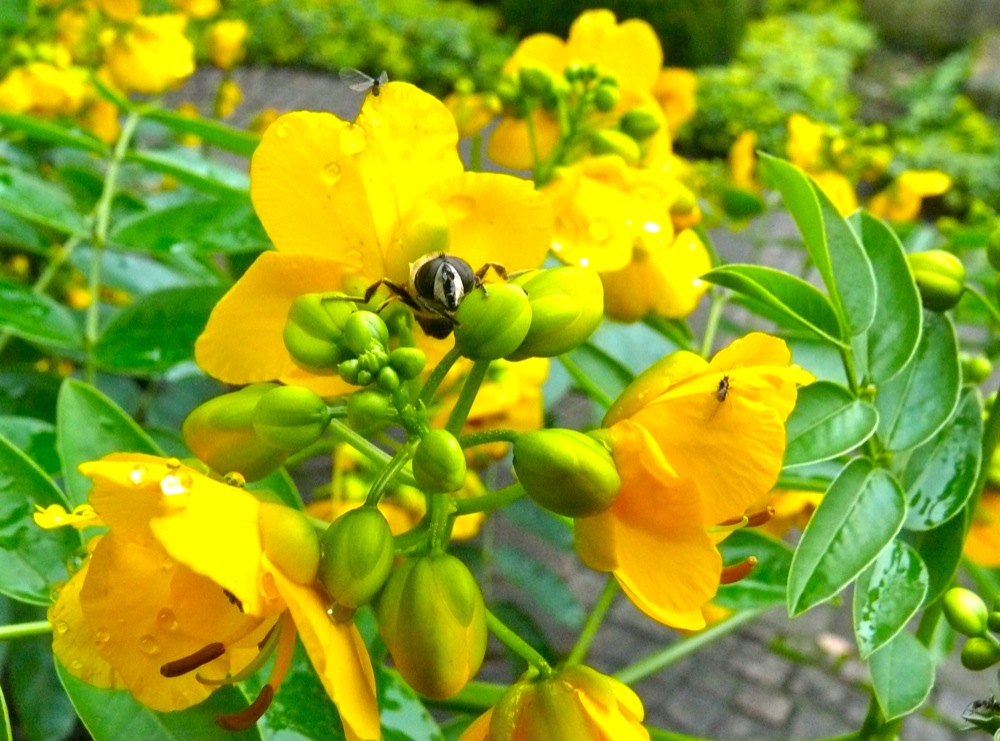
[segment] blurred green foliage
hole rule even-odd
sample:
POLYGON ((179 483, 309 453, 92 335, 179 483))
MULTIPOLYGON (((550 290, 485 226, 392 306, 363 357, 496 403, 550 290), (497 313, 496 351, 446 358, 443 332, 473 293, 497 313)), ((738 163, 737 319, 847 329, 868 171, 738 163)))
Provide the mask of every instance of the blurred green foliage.
POLYGON ((849 88, 851 74, 859 60, 875 43, 874 33, 868 26, 833 13, 817 15, 796 13, 785 16, 773 16, 750 22, 744 42, 735 60, 726 67, 700 69, 696 116, 682 133, 681 145, 686 152, 703 156, 725 156, 736 135, 748 129, 758 133, 758 146, 767 151, 783 151, 786 122, 790 113, 801 112, 813 119, 836 124, 846 123, 855 112, 856 100, 849 88))
POLYGON ((469 78, 482 88, 492 81, 515 46, 515 39, 497 32, 498 17, 493 11, 455 0, 363 0, 355 2, 329 2, 325 0, 231 0, 227 7, 228 13, 245 19, 252 30, 247 47, 247 61, 252 64, 296 65, 328 70, 352 67, 376 75, 383 70, 388 71, 390 78, 410 81, 436 95, 449 91, 458 79, 469 78))

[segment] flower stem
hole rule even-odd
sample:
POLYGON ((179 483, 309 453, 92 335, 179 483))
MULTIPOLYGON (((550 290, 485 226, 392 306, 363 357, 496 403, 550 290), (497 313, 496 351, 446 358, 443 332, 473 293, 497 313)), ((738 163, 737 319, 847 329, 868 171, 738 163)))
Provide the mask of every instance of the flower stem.
POLYGON ((700 349, 700 355, 707 360, 710 356, 724 308, 728 300, 725 294, 719 291, 712 290, 712 298, 700 349))
POLYGON ((1000 313, 979 290, 969 285, 965 285, 965 293, 976 299, 986 310, 995 325, 1000 325, 1000 313))
POLYGON ((515 443, 521 434, 515 430, 511 429, 498 428, 496 429, 464 435, 457 437, 462 448, 467 448, 499 442, 508 442, 515 443))
POLYGON ((409 441, 401 446, 388 462, 372 484, 367 496, 365 505, 373 507, 377 505, 389 483, 399 474, 412 456, 418 441, 409 441))
POLYGON ((449 517, 452 510, 450 494, 437 492, 428 495, 429 541, 431 554, 445 553, 449 537, 449 517))
POLYGON ((593 640, 596 636, 602 622, 618 593, 618 582, 613 576, 609 575, 605 585, 596 602, 589 614, 577 640, 566 660, 567 665, 577 664, 583 661, 593 640))
MULTIPOLYGON (((339 441, 349 445, 374 463, 386 466, 390 464, 392 457, 381 449, 337 419, 333 419, 328 428, 332 435, 339 441)), ((393 475, 397 476, 402 483, 412 486, 417 485, 411 474, 400 468, 395 471, 393 475)))
POLYGON ((453 502, 453 508, 457 515, 479 512, 487 512, 499 509, 515 501, 526 494, 519 483, 515 483, 484 495, 468 499, 458 499, 453 502))
POLYGON ((436 392, 453 365, 459 359, 460 355, 457 346, 449 350, 446 354, 439 362, 428 377, 419 395, 419 401, 423 402, 425 405, 429 405, 433 399, 436 392))
POLYGON ((466 379, 446 424, 445 429, 457 436, 466 422, 473 403, 488 372, 491 361, 487 360, 476 360, 466 379))
POLYGON ((84 344, 86 352, 85 377, 88 382, 93 384, 96 378, 96 363, 93 353, 99 334, 100 288, 104 251, 106 245, 112 205, 117 191, 119 171, 140 120, 139 114, 132 110, 127 117, 108 164, 103 189, 95 208, 91 235, 92 249, 88 274, 88 286, 91 296, 91 302, 87 309, 84 334, 84 344))
POLYGON ((486 616, 489 629, 496 637, 516 654, 522 658, 539 671, 543 677, 551 676, 554 671, 542 655, 496 617, 494 613, 487 609, 486 616))
POLYGON ((481 134, 476 134, 471 138, 470 145, 470 158, 469 171, 477 172, 482 170, 482 145, 483 139, 481 134))
POLYGON ((741 612, 690 637, 659 650, 625 667, 613 675, 626 684, 633 684, 675 663, 744 625, 757 619, 771 608, 769 607, 741 612))
POLYGON ((0 626, 0 641, 14 640, 19 639, 47 635, 52 632, 52 624, 46 620, 40 621, 14 624, 12 625, 0 626))

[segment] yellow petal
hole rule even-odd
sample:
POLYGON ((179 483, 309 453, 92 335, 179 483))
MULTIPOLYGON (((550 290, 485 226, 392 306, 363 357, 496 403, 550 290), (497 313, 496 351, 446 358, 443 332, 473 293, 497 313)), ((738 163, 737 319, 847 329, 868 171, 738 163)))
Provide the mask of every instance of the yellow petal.
POLYGON ((666 624, 686 628, 692 627, 686 617, 714 596, 721 571, 721 557, 709 538, 704 527, 697 488, 692 480, 678 477, 664 458, 652 436, 638 425, 624 420, 613 428, 612 451, 623 484, 613 508, 600 515, 575 520, 575 543, 581 559, 594 569, 604 570, 613 563, 613 572, 632 601, 650 617, 666 624))
POLYGON ((490 724, 494 710, 491 708, 474 720, 463 732, 458 741, 491 741, 490 730, 490 724))
POLYGON ((994 568, 1000 566, 1000 492, 994 489, 987 489, 983 493, 970 526, 964 549, 964 555, 976 564, 989 568, 994 568))
POLYGON ((503 174, 471 172, 440 180, 429 189, 427 195, 439 204, 447 217, 450 236, 449 252, 463 258, 476 270, 489 262, 499 263, 510 271, 538 268, 544 262, 552 238, 553 220, 552 208, 545 196, 535 190, 530 181, 503 174))
POLYGON ((554 74, 562 71, 566 63, 566 46, 563 40, 551 34, 545 33, 529 35, 521 41, 512 56, 504 65, 503 73, 510 74, 515 72, 527 62, 547 66, 554 74))
POLYGON ((708 367, 708 363, 698 355, 685 351, 678 351, 662 358, 640 374, 622 393, 607 412, 602 422, 602 427, 610 427, 619 421, 633 416, 644 406, 664 393, 674 385, 688 378, 704 373, 708 367))
POLYGON ((630 714, 625 713, 617 706, 608 707, 596 702, 594 698, 584 692, 577 692, 576 699, 584 712, 593 724, 593 738, 597 741, 648 741, 649 733, 641 724, 641 715, 638 720, 630 714))
POLYGON ((534 138, 534 148, 532 144, 532 135, 525 118, 503 117, 490 134, 487 151, 488 157, 498 165, 515 170, 531 170, 536 164, 535 152, 537 151, 538 163, 545 161, 552 152, 559 139, 559 125, 555 118, 543 110, 536 110, 531 113, 534 138))
POLYGON ((613 12, 606 10, 590 10, 583 13, 572 23, 567 41, 566 55, 569 61, 593 62, 597 64, 601 73, 615 75, 621 88, 645 91, 651 90, 659 75, 663 62, 662 48, 655 31, 647 22, 639 19, 629 19, 618 25, 613 12))
POLYGON ((328 603, 316 590, 293 583, 265 559, 265 570, 273 578, 275 586, 287 604, 309 657, 329 696, 335 704, 343 722, 348 741, 379 739, 380 735, 379 713, 376 701, 374 676, 367 650, 356 628, 351 622, 337 623, 328 618, 326 611, 328 603))
POLYGON ((899 186, 922 197, 936 196, 944 193, 952 186, 952 179, 946 174, 936 170, 909 170, 903 172, 897 179, 899 186))
POLYGON ((338 290, 351 268, 337 261, 309 255, 290 255, 266 252, 259 257, 214 308, 205 330, 195 344, 195 359, 206 372, 227 383, 243 384, 276 379, 307 386, 324 397, 345 388, 339 378, 318 376, 302 370, 295 364, 284 345, 283 332, 288 310, 295 298, 304 293, 338 290))

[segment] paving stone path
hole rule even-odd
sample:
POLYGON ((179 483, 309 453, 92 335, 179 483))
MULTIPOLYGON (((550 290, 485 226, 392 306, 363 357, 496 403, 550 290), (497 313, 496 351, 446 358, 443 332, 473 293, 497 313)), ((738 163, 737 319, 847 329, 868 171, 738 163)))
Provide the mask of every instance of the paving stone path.
MULTIPOLYGON (((778 608, 635 686, 645 704, 649 724, 718 741, 744 739, 793 741, 844 735, 858 728, 868 708, 867 671, 853 647, 848 594, 842 607, 820 606, 792 622, 778 608)), ((237 70, 236 78, 245 96, 234 121, 244 124, 265 106, 285 110, 328 110, 352 117, 362 101, 334 76, 293 70, 250 69, 237 70)), ((953 739, 986 738, 984 733, 962 732, 961 713, 970 701, 988 696, 996 691, 994 672, 975 674, 964 670, 954 657, 939 668, 935 690, 921 711, 907 720, 900 737, 906 741, 949 741, 953 739)), ((588 662, 608 672, 680 639, 676 633, 651 621, 623 599, 616 603, 595 639, 588 662)), ((574 555, 551 550, 500 519, 493 532, 496 543, 528 548, 541 557, 567 582, 586 607, 592 604, 603 585, 603 577, 582 567, 574 555)), ((211 101, 219 74, 210 70, 199 73, 173 100, 211 101)), ((730 259, 747 260, 752 252, 749 235, 719 234, 716 246, 730 259)), ((767 262, 784 259, 781 248, 768 248, 756 258, 767 262)), ((505 670, 495 658, 484 670, 484 678, 502 676, 505 670)), ((556 640, 558 647, 568 650, 574 637, 568 634, 556 640)))

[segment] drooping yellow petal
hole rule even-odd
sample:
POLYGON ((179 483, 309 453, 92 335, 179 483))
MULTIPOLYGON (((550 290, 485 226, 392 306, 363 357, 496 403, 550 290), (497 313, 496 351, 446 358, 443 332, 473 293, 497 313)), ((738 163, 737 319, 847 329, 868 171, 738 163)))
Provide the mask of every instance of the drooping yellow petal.
POLYGON ((857 197, 854 185, 850 182, 844 174, 831 170, 826 170, 812 174, 813 179, 820 188, 830 199, 840 214, 846 216, 854 212, 858 207, 857 197))
POLYGON ((622 393, 607 412, 602 422, 602 427, 608 428, 620 421, 632 417, 646 405, 683 380, 704 373, 708 367, 708 362, 692 352, 680 351, 663 357, 640 374, 622 393))
POLYGON ((693 480, 677 476, 660 451, 654 438, 639 425, 624 420, 613 428, 612 451, 623 486, 612 508, 598 516, 575 519, 575 544, 581 559, 591 567, 600 570, 611 570, 634 603, 653 619, 680 628, 700 628, 703 624, 698 608, 714 596, 721 571, 721 557, 705 531, 697 487, 693 480))
POLYGON ((548 33, 539 33, 528 36, 521 41, 513 54, 504 64, 503 72, 507 74, 515 73, 526 63, 530 63, 547 66, 553 73, 560 73, 567 62, 565 42, 556 36, 548 33))
POLYGON ((352 622, 336 623, 326 615, 327 602, 316 590, 293 583, 265 558, 265 571, 289 608, 309 657, 327 693, 335 704, 343 722, 345 733, 349 741, 368 741, 380 738, 379 712, 376 700, 374 675, 365 645, 352 622))
POLYGON ((647 22, 639 19, 631 19, 618 24, 614 14, 608 10, 590 10, 581 14, 571 25, 566 46, 567 61, 592 62, 597 64, 601 73, 614 75, 622 88, 645 91, 651 91, 664 63, 662 49, 655 31, 647 22))
POLYGON ((475 719, 463 732, 459 741, 492 741, 490 733, 490 725, 493 714, 493 708, 491 708, 475 719))
POLYGON ((244 384, 262 381, 281 380, 307 386, 323 397, 342 392, 345 387, 337 376, 321 376, 303 371, 295 364, 284 345, 283 331, 290 305, 300 294, 341 289, 344 277, 357 268, 334 260, 310 255, 266 252, 262 254, 213 309, 205 330, 195 344, 195 356, 198 364, 209 374, 227 383, 244 384))
POLYGON ((448 252, 464 259, 476 270, 489 261, 501 263, 509 272, 540 267, 546 257, 551 240, 553 221, 552 208, 547 198, 534 189, 530 181, 499 174, 470 172, 437 181, 426 193, 439 204, 447 217, 450 240, 448 252))
POLYGON ((559 139, 560 130, 557 120, 549 113, 537 109, 531 113, 531 128, 525 118, 503 117, 490 134, 487 150, 488 157, 498 165, 515 170, 530 170, 536 165, 548 159, 559 139))
POLYGON ((1000 566, 1000 491, 990 488, 984 491, 973 517, 964 547, 964 555, 978 565, 989 568, 994 568, 1000 566))

